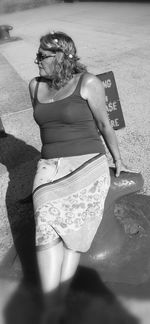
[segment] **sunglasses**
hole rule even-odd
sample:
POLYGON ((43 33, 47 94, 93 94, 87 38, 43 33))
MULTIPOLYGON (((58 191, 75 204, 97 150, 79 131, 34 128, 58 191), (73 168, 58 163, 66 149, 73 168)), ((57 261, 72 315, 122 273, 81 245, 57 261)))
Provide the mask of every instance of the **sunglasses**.
POLYGON ((40 52, 39 52, 37 53, 36 54, 36 62, 40 62, 47 58, 51 58, 55 57, 56 54, 49 55, 45 55, 40 52))

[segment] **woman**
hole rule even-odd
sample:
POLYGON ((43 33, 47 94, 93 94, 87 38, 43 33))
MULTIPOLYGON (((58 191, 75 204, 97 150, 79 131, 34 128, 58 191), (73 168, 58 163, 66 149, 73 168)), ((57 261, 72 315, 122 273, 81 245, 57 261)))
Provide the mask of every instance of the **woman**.
POLYGON ((36 234, 37 256, 42 285, 44 292, 53 292, 62 283, 71 280, 78 266, 81 252, 85 252, 89 249, 102 218, 105 200, 110 184, 109 169, 101 134, 113 158, 116 169, 116 177, 123 170, 127 170, 122 162, 115 134, 110 124, 105 107, 105 96, 103 84, 97 77, 90 73, 86 69, 79 61, 73 40, 63 32, 53 32, 41 37, 39 49, 35 61, 38 65, 40 76, 31 80, 29 88, 34 111, 34 117, 40 128, 42 145, 41 158, 38 165, 33 188, 33 197, 36 225, 36 234))

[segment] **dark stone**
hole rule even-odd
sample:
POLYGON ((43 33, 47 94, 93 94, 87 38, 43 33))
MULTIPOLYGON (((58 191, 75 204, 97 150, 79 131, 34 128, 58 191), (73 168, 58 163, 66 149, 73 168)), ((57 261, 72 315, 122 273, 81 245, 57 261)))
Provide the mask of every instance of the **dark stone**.
POLYGON ((150 197, 139 193, 134 193, 143 187, 143 179, 141 174, 127 173, 122 172, 119 178, 115 178, 111 171, 111 186, 106 200, 103 218, 90 249, 87 253, 82 254, 80 264, 84 266, 93 268, 97 270, 103 280, 109 282, 136 284, 141 284, 150 279, 150 257, 149 253, 150 237, 150 197))

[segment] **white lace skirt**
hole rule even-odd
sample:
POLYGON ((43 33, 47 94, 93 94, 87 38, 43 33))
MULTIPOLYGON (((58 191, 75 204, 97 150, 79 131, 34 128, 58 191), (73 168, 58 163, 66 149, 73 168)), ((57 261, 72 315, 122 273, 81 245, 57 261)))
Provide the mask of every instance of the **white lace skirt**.
POLYGON ((47 249, 57 244, 62 240, 67 247, 75 251, 86 252, 90 247, 97 230, 101 222, 103 214, 105 200, 107 195, 110 184, 110 177, 107 159, 105 155, 91 154, 86 154, 86 155, 70 157, 50 159, 41 159, 38 163, 36 174, 33 187, 33 199, 36 227, 36 243, 37 249, 47 249))

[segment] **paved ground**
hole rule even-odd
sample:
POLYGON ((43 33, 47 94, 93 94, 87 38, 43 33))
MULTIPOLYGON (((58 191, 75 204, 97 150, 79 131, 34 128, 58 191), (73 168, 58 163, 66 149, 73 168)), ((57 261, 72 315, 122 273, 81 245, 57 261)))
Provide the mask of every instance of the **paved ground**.
MULTIPOLYGON (((37 125, 33 122, 32 111, 27 86, 29 80, 39 72, 33 62, 38 46, 39 36, 50 30, 61 30, 70 34, 74 39, 83 62, 87 64, 89 71, 97 74, 109 71, 114 72, 126 125, 124 129, 117 131, 117 135, 122 155, 125 161, 129 166, 141 171, 144 178, 144 193, 150 195, 150 170, 149 166, 150 154, 150 138, 149 97, 150 77, 149 51, 150 45, 149 35, 150 21, 150 5, 146 3, 109 2, 93 3, 82 3, 77 2, 70 4, 59 4, 0 16, 0 24, 9 24, 13 26, 12 36, 20 38, 16 41, 0 44, 0 80, 1 102, 0 113, 6 131, 10 136, 6 139, 1 140, 1 162, 0 166, 1 184, 0 192, 1 202, 0 218, 1 222, 0 235, 1 239, 0 246, 0 257, 2 264, 12 265, 16 256, 12 251, 11 247, 13 243, 12 234, 16 235, 18 220, 23 212, 18 205, 13 203, 30 192, 32 181, 31 177, 34 173, 36 161, 41 147, 37 125)), ((125 316, 124 322, 121 318, 108 323, 134 323, 149 324, 150 312, 150 296, 148 292, 142 295, 142 299, 137 297, 136 289, 133 295, 128 297, 129 286, 127 290, 118 300, 132 317, 125 316)), ((11 280, 6 278, 0 280, 0 290, 4 292, 0 298, 2 310, 11 293, 15 294, 15 300, 27 293, 18 289, 18 280, 17 269, 14 270, 11 280)), ((30 215, 30 211, 26 209, 26 220, 27 226, 30 215)), ((110 310, 110 315, 115 313, 105 304, 104 309, 110 310)), ((4 323, 1 310, 1 320, 0 324, 4 323)), ((91 312, 95 311, 93 304, 91 312)), ((8 317, 6 323, 11 322, 8 317)))

